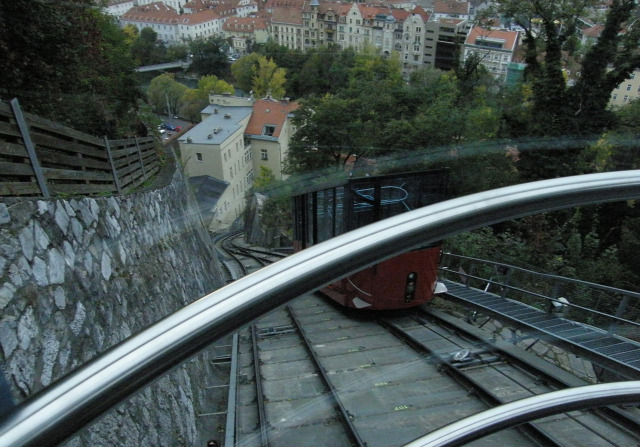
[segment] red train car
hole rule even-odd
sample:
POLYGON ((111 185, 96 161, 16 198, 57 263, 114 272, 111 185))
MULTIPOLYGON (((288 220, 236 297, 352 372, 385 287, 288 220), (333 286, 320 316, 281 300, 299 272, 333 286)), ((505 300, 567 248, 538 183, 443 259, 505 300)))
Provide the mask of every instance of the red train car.
MULTIPOLYGON (((294 250, 298 251, 343 233, 394 215, 441 201, 447 197, 448 171, 444 169, 426 171, 351 178, 340 183, 316 188, 293 197, 294 224, 294 250)), ((323 289, 326 295, 346 307, 371 310, 398 309, 416 306, 431 300, 434 294, 446 290, 437 280, 438 265, 441 255, 441 243, 419 248, 379 263, 356 273, 323 289)))

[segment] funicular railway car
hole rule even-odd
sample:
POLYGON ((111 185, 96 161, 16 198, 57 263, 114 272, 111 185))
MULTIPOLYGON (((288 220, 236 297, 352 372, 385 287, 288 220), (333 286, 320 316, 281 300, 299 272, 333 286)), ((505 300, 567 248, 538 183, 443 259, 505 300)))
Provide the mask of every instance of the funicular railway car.
MULTIPOLYGON (((294 227, 294 251, 299 251, 338 235, 395 215, 444 200, 447 194, 448 172, 445 168, 418 172, 351 178, 337 184, 320 187, 293 197, 294 227)), ((441 255, 441 243, 418 248, 360 271, 326 287, 322 292, 345 307, 372 310, 399 309, 416 306, 431 300, 434 294, 447 290, 437 279, 438 266, 441 255)))

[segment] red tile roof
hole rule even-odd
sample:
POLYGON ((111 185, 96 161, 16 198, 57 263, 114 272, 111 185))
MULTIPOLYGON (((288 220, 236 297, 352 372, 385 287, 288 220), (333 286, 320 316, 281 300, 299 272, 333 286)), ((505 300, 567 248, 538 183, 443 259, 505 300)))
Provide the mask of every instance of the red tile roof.
POLYGON ((263 131, 265 125, 276 125, 273 137, 278 138, 288 115, 298 108, 298 104, 294 102, 283 101, 279 101, 268 99, 262 99, 254 102, 253 107, 253 112, 244 134, 257 135, 262 135, 263 131))
POLYGON ((498 30, 491 30, 480 27, 474 27, 469 33, 464 44, 471 45, 475 45, 477 38, 482 37, 482 38, 503 40, 504 42, 502 49, 512 51, 516 49, 518 36, 520 34, 516 31, 498 30))
POLYGON ((470 13, 470 4, 467 2, 463 2, 452 0, 447 1, 434 1, 434 12, 440 14, 465 14, 465 15, 470 13))
POLYGON ((224 22, 223 28, 225 31, 236 32, 252 32, 255 30, 267 30, 267 22, 265 19, 256 17, 230 17, 224 22))

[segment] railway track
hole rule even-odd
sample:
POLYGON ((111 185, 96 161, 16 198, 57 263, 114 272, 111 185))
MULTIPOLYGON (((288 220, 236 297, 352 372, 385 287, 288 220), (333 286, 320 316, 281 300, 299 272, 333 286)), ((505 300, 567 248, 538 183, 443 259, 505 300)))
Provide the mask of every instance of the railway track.
MULTIPOLYGON (((383 320, 377 315, 348 312, 316 295, 309 294, 272 313, 238 332, 236 394, 231 427, 234 432, 225 445, 249 447, 322 445, 382 447, 399 446, 444 425, 493 406, 530 396, 584 383, 576 377, 509 343, 494 342, 474 326, 436 310, 387 313, 383 320)), ((637 408, 606 408, 584 412, 576 412, 545 418, 477 440, 469 445, 480 446, 500 444, 514 446, 640 446, 640 418, 637 408)), ((252 255, 245 252, 236 255, 241 263, 252 255)))
POLYGON ((284 254, 249 246, 244 243, 244 236, 242 231, 238 231, 227 235, 217 240, 215 245, 224 268, 228 276, 228 281, 232 281, 237 279, 258 269, 276 261, 286 256, 284 254))
MULTIPOLYGON (((399 315, 381 321, 372 316, 363 317, 337 308, 314 295, 301 298, 252 325, 253 337, 245 336, 240 351, 253 353, 252 358, 244 357, 241 375, 247 380, 239 390, 240 398, 237 414, 244 423, 237 426, 239 446, 315 445, 319 442, 337 446, 399 446, 448 423, 497 405, 526 397, 580 384, 571 375, 536 358, 532 355, 508 346, 499 347, 462 329, 439 313, 399 315), (258 381, 262 390, 262 400, 253 391, 258 381), (257 400, 264 405, 260 412, 254 409, 257 400), (254 414, 248 420, 243 414, 254 414)), ((546 418, 478 440, 469 445, 552 446, 636 446, 640 441, 637 409, 613 408, 587 412, 576 412, 546 418)))

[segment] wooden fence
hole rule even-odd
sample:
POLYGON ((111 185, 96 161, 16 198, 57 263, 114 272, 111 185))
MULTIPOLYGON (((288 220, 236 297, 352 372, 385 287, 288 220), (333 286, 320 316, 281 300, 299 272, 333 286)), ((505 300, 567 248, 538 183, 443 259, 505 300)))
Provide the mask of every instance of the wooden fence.
POLYGON ((72 195, 120 194, 130 192, 158 172, 160 164, 156 143, 153 137, 136 138, 120 140, 101 139, 72 129, 54 122, 21 111, 18 101, 14 98, 11 102, 0 101, 0 196, 49 197, 72 195))

